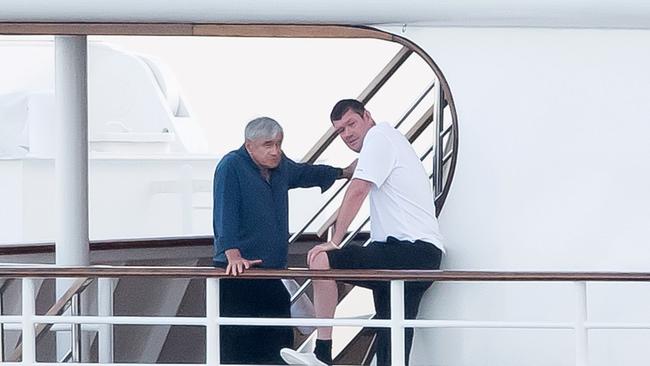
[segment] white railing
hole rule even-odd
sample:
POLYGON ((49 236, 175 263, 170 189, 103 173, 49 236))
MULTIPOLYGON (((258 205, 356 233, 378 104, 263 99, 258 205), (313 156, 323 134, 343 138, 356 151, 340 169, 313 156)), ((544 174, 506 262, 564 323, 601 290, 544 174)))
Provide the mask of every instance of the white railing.
MULTIPOLYGON (((588 330, 593 329, 650 329, 650 323, 592 322, 587 321, 587 300, 586 283, 592 281, 650 281, 650 273, 626 273, 522 272, 408 271, 378 270, 342 270, 320 271, 296 270, 251 270, 240 278, 278 278, 285 277, 348 280, 378 280, 391 281, 391 318, 386 320, 350 318, 322 319, 314 318, 259 318, 219 317, 219 279, 225 277, 222 270, 209 267, 31 267, 20 266, 12 267, 0 266, 0 277, 22 278, 22 315, 0 315, 0 324, 19 324, 22 331, 22 362, 3 362, 7 365, 57 365, 62 363, 36 362, 36 324, 53 324, 55 328, 81 324, 97 326, 100 352, 100 364, 123 365, 137 365, 112 362, 112 325, 181 325, 206 327, 206 365, 220 365, 219 325, 302 326, 355 326, 391 329, 391 340, 404 339, 404 328, 475 328, 524 329, 569 329, 575 332, 576 366, 588 366, 588 330), (555 281, 574 282, 577 301, 574 322, 480 321, 404 319, 404 282, 415 281, 555 281), (206 313, 205 317, 127 316, 111 316, 110 293, 113 287, 110 279, 120 277, 139 277, 204 278, 206 282, 206 313), (59 278, 64 277, 93 277, 100 278, 99 292, 108 297, 99 307, 98 316, 48 315, 37 315, 35 303, 35 283, 38 278, 59 278)), ((391 365, 404 365, 405 355, 405 343, 391 341, 391 365)), ((98 363, 76 363, 80 365, 95 365, 98 363)), ((141 366, 148 366, 153 364, 137 363, 141 366)))

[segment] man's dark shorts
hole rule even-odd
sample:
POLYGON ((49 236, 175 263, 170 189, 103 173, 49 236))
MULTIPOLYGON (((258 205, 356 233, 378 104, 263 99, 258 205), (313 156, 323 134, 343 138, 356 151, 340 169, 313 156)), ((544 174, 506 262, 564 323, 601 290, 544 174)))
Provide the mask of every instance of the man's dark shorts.
MULTIPOLYGON (((433 270, 439 269, 442 253, 437 247, 430 243, 422 241, 408 242, 389 237, 385 242, 372 242, 367 247, 355 246, 348 246, 341 249, 326 252, 330 263, 330 267, 334 269, 383 269, 406 270, 410 269, 433 270)), ((390 319, 390 289, 388 281, 344 281, 373 290, 373 298, 375 305, 377 319, 390 319)), ((420 302, 425 292, 431 285, 432 281, 406 281, 404 295, 405 315, 406 319, 416 319, 420 302)), ((390 331, 386 329, 377 329, 377 366, 387 366, 391 364, 390 347, 390 331)), ((405 332, 406 364, 408 365, 410 351, 413 341, 413 328, 407 328, 405 332)))
POLYGON ((439 269, 442 252, 434 244, 419 240, 414 242, 406 241, 402 241, 389 236, 385 242, 376 241, 372 242, 366 247, 351 245, 345 247, 339 250, 329 251, 327 253, 331 269, 413 269, 432 270, 439 269))

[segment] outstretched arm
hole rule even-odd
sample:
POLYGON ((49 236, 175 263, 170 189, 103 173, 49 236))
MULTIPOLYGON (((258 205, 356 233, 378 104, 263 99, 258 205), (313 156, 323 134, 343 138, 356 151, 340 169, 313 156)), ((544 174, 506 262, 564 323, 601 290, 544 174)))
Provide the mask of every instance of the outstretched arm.
POLYGON ((289 175, 289 188, 306 188, 318 186, 323 192, 330 188, 337 179, 347 178, 351 178, 356 166, 356 160, 351 164, 344 168, 337 168, 326 165, 315 165, 303 163, 297 163, 287 158, 285 164, 287 170, 289 175))

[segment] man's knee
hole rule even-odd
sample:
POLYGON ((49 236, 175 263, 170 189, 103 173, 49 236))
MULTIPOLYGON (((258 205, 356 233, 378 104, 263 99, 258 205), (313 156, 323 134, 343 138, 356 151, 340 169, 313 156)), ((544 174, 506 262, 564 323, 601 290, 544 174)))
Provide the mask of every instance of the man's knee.
POLYGON ((330 268, 329 260, 327 255, 325 252, 321 252, 315 256, 309 265, 310 269, 323 270, 331 269, 330 268))

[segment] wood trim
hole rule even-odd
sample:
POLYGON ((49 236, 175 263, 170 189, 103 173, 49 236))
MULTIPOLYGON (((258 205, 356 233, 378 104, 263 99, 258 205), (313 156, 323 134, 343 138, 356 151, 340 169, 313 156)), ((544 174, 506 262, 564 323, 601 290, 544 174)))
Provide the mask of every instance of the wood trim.
MULTIPOLYGON (((258 278, 263 279, 286 278, 348 280, 366 280, 387 281, 392 280, 415 281, 641 281, 646 282, 650 281, 650 272, 567 272, 473 271, 404 270, 318 270, 296 269, 252 269, 237 277, 244 279, 258 278)), ((149 266, 101 266, 75 267, 53 266, 26 266, 0 266, 0 277, 19 278, 25 277, 48 278, 69 278, 73 277, 104 278, 138 277, 161 278, 228 278, 223 269, 211 267, 149 266)))
POLYGON ((240 37, 263 37, 286 38, 371 38, 392 41, 392 35, 371 28, 340 25, 300 25, 296 24, 290 25, 266 24, 198 24, 193 26, 193 35, 198 36, 217 36, 240 37))
MULTIPOLYGON (((90 244, 90 251, 117 250, 144 249, 174 248, 177 247, 190 247, 213 246, 213 236, 193 236, 191 237, 151 238, 137 239, 107 240, 92 241, 90 244)), ((55 243, 49 243, 13 244, 0 246, 0 256, 15 255, 38 254, 55 253, 55 243)), ((296 242, 303 242, 322 241, 322 238, 315 234, 311 233, 301 235, 296 242)), ((358 240, 367 240, 370 235, 366 232, 357 234, 358 240)))
POLYGON ((11 35, 126 35, 149 36, 193 36, 193 26, 189 24, 179 24, 145 23, 140 24, 132 23, 0 23, 0 34, 11 35))
POLYGON ((289 24, 203 24, 181 23, 82 23, 20 22, 0 22, 0 34, 11 35, 115 35, 154 36, 212 36, 235 37, 262 37, 285 38, 368 38, 392 41, 394 35, 368 27, 341 25, 311 25, 289 24))
POLYGON ((357 99, 365 105, 386 83, 405 62, 413 52, 411 48, 403 46, 397 53, 375 77, 361 93, 357 99))
MULTIPOLYGON (((149 238, 143 239, 105 240, 94 241, 90 242, 90 251, 134 249, 184 247, 213 246, 213 236, 196 236, 194 237, 149 238)), ((38 254, 55 253, 55 244, 50 242, 48 243, 40 243, 24 244, 6 245, 0 246, 0 256, 13 255, 38 254)))
POLYGON ((455 174, 457 159, 459 141, 458 124, 458 116, 455 103, 448 83, 441 70, 429 54, 417 45, 408 39, 398 35, 393 35, 392 41, 401 44, 414 50, 433 70, 439 80, 446 105, 450 110, 452 121, 452 135, 450 135, 453 152, 446 181, 443 185, 443 190, 441 195, 435 200, 436 210, 436 215, 439 215, 447 197, 455 174))

